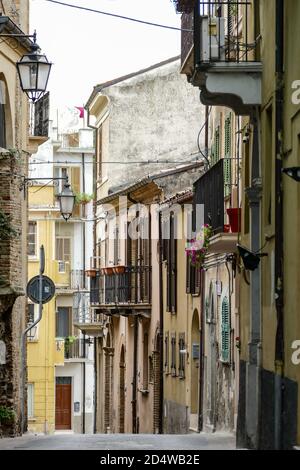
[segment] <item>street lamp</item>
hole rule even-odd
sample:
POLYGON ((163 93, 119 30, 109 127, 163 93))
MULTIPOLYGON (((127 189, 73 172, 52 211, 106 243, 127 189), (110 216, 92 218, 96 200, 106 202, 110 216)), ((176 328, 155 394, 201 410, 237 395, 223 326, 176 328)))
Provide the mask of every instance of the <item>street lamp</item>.
POLYGON ((68 221, 72 214, 75 202, 75 196, 69 184, 67 179, 66 179, 62 192, 57 196, 59 201, 60 209, 60 211, 65 221, 68 221))
POLYGON ((50 63, 45 55, 39 53, 40 49, 36 41, 36 33, 33 34, 34 41, 31 47, 31 52, 24 55, 16 65, 22 89, 33 103, 41 97, 46 90, 52 64, 50 63))
POLYGON ((283 172, 284 173, 293 179, 297 182, 300 182, 300 167, 291 167, 289 168, 285 168, 282 170, 283 172))

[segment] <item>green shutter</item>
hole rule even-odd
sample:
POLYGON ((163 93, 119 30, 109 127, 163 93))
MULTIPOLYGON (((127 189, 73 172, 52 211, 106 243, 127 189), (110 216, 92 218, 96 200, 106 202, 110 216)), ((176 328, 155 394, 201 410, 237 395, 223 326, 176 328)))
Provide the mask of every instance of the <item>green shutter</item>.
POLYGON ((221 353, 222 361, 227 362, 229 362, 230 356, 230 321, 229 314, 230 316, 228 299, 226 296, 223 300, 222 305, 222 321, 221 332, 222 336, 221 353))
POLYGON ((226 197, 230 195, 231 193, 232 174, 231 165, 231 154, 232 136, 231 115, 226 119, 225 124, 225 146, 224 169, 224 196, 226 197))
POLYGON ((211 164, 212 166, 216 164, 219 161, 220 157, 220 126, 218 126, 215 131, 214 139, 211 150, 211 164))

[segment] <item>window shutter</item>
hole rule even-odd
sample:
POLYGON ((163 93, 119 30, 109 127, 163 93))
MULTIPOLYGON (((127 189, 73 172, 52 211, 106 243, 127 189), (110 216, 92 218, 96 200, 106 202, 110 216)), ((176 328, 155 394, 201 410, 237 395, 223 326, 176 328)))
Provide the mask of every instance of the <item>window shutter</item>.
POLYGON ((171 312, 176 312, 177 304, 177 291, 176 287, 177 279, 177 241, 175 238, 175 219, 174 214, 171 214, 170 221, 170 278, 170 291, 171 312))
POLYGON ((190 260, 188 256, 186 256, 186 293, 189 294, 191 293, 191 265, 190 260))
POLYGON ((229 314, 230 316, 228 299, 226 296, 223 300, 222 305, 222 325, 221 332, 222 336, 221 353, 222 360, 225 362, 229 362, 230 356, 229 358, 230 346, 230 321, 229 314))
POLYGON ((215 133, 215 162, 213 163, 217 163, 219 161, 220 157, 220 126, 218 126, 215 133))
POLYGON ((200 295, 201 291, 201 270, 199 268, 195 268, 195 295, 200 295))
POLYGON ((225 124, 225 147, 224 170, 224 193, 225 197, 230 195, 231 193, 231 179, 232 181, 231 174, 231 151, 232 139, 231 128, 232 130, 231 121, 231 115, 226 119, 225 124))

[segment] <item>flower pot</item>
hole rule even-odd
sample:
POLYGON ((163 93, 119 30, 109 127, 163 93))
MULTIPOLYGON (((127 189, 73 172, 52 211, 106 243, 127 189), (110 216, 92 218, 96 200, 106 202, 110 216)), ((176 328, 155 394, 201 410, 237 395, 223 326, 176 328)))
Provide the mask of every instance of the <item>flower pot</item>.
POLYGON ((119 265, 115 266, 114 265, 113 270, 114 274, 123 274, 125 271, 125 266, 119 265))
POLYGON ((225 224, 224 227, 224 233, 229 233, 230 231, 230 224, 225 224))
POLYGON ((105 274, 108 275, 112 275, 113 273, 113 267, 105 267, 104 270, 105 270, 105 274))
POLYGON ((85 272, 88 277, 96 277, 97 271, 96 269, 89 269, 91 270, 86 270, 85 272))
POLYGON ((240 231, 241 221, 241 209, 239 208, 231 208, 226 210, 229 217, 229 220, 232 234, 233 233, 237 233, 240 231))

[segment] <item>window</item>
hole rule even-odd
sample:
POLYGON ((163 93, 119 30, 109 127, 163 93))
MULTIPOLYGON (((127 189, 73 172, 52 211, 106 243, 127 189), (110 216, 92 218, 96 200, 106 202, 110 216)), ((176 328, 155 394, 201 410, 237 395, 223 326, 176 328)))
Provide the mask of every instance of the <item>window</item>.
POLYGON ((176 333, 172 333, 171 340, 171 372, 172 376, 176 377, 176 333))
POLYGON ((34 418, 34 384, 32 383, 28 383, 27 390, 27 403, 28 419, 30 419, 34 418))
POLYGON ((198 296, 200 295, 201 285, 201 270, 192 265, 190 258, 190 257, 186 256, 186 293, 189 294, 193 295, 198 296))
POLYGON ((170 232, 169 230, 170 237, 168 241, 167 264, 167 308, 168 312, 175 313, 177 308, 177 260, 177 250, 176 227, 176 219, 174 213, 171 213, 169 221, 170 227, 170 232))
POLYGON ((36 251, 37 243, 37 223, 32 221, 30 221, 28 225, 28 255, 31 256, 35 256, 37 255, 36 251))
POLYGON ((168 374, 169 374, 169 333, 168 331, 165 335, 165 360, 164 364, 165 368, 165 373, 168 374))
POLYGON ((144 335, 143 354, 143 388, 144 390, 148 390, 148 378, 149 380, 148 373, 148 333, 145 333, 144 335))
POLYGON ((70 262, 71 260, 71 240, 70 238, 56 237, 56 260, 66 262, 70 262))
POLYGON ((179 343, 178 341, 179 347, 179 364, 178 371, 180 379, 185 377, 185 357, 186 353, 185 348, 185 333, 180 333, 179 336, 179 343))
POLYGON ((57 308, 56 317, 56 337, 60 338, 64 338, 71 335, 72 331, 71 326, 72 328, 71 313, 71 307, 59 307, 57 308))
POLYGON ((221 330, 221 360, 224 362, 229 362, 230 358, 230 319, 229 304, 228 299, 226 296, 223 300, 222 304, 221 321, 222 319, 221 330))
POLYGON ((30 324, 34 323, 35 317, 34 313, 35 309, 35 304, 31 303, 33 304, 28 304, 28 324, 30 324))

